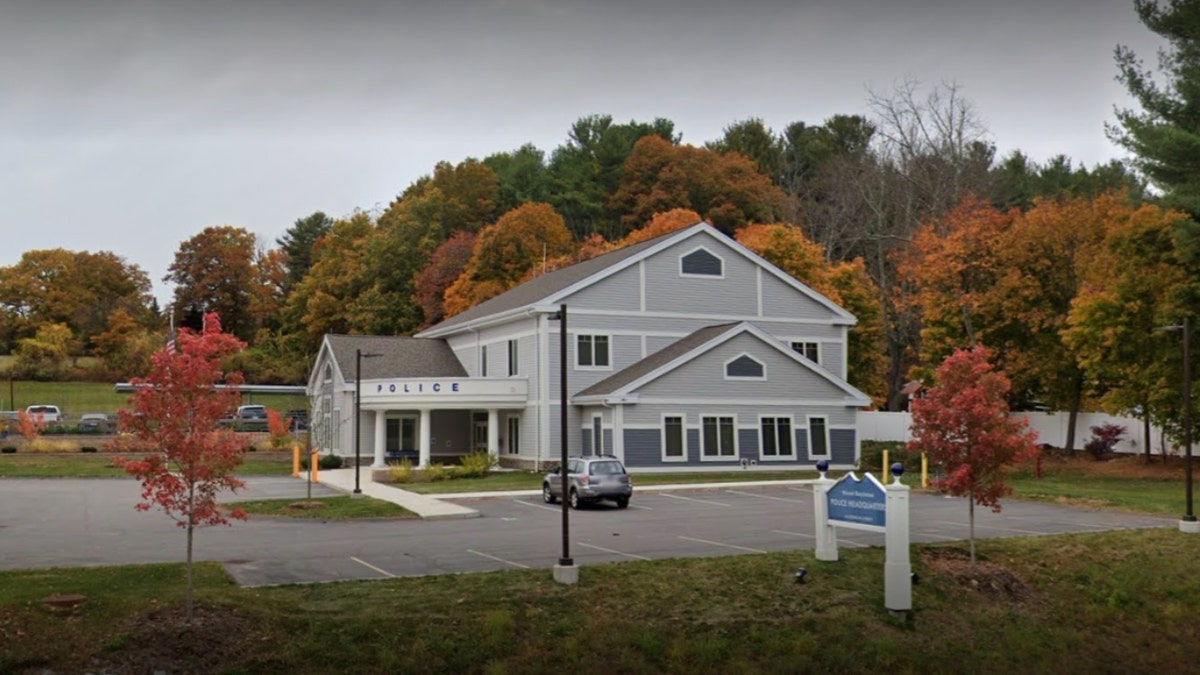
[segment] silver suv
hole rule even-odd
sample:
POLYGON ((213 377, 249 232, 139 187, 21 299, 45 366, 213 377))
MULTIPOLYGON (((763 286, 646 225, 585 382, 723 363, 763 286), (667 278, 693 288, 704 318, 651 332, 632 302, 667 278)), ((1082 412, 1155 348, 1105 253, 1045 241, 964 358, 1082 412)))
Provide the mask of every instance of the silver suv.
MULTIPOLYGON (((623 509, 628 506, 633 489, 631 479, 620 460, 610 455, 593 456, 569 458, 567 462, 568 472, 568 492, 567 500, 571 508, 578 508, 581 502, 592 502, 607 498, 615 501, 617 507, 623 509)), ((543 498, 546 503, 555 503, 562 495, 562 480, 560 469, 557 468, 546 474, 543 480, 542 490, 543 498)))

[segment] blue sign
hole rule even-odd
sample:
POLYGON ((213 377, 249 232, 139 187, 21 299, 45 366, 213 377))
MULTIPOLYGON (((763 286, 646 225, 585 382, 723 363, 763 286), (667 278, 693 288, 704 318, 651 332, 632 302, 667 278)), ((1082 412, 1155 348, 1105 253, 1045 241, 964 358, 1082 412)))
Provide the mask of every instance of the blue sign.
POLYGON ((832 486, 827 495, 829 520, 861 525, 886 527, 886 490, 872 475, 866 474, 864 479, 858 479, 853 473, 849 473, 832 486))

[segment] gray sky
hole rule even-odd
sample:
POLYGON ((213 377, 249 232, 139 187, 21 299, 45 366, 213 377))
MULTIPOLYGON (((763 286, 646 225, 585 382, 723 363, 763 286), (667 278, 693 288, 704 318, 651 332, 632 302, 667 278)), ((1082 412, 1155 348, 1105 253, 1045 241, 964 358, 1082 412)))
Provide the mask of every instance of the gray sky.
POLYGON ((1126 43, 1152 64, 1158 41, 1138 22, 1130 0, 770 0, 710 1, 606 0, 280 1, 0 0, 0 204, 6 213, 0 265, 12 265, 25 250, 49 248, 115 252, 149 273, 161 302, 171 294, 162 278, 181 242, 213 224, 246 227, 267 247, 299 218, 320 209, 335 217, 385 204, 440 160, 455 162, 533 143, 548 153, 565 141, 570 123, 587 114, 610 114, 618 121, 671 118, 686 144, 703 145, 734 121, 758 116, 777 131, 795 120, 817 125, 834 114, 867 114, 867 88, 886 92, 906 77, 928 83, 955 81, 976 107, 1001 155, 1019 148, 1039 162, 1060 153, 1089 166, 1123 156, 1103 134, 1115 105, 1130 105, 1114 75, 1113 48, 1126 43))

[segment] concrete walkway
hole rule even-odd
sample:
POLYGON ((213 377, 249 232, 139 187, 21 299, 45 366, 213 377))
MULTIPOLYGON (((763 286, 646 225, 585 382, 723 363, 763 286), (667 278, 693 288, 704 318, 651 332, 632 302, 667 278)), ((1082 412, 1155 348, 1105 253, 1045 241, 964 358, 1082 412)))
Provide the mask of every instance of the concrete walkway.
MULTIPOLYGON (((540 496, 541 490, 521 490, 445 493, 434 496, 416 493, 387 484, 372 482, 370 468, 363 467, 359 477, 362 493, 371 497, 397 504, 417 514, 424 519, 430 520, 479 517, 479 511, 453 502, 453 500, 464 500, 513 497, 540 496)), ((707 483, 668 484, 645 486, 634 490, 661 492, 679 490, 728 489, 785 485, 800 485, 812 483, 812 479, 773 480, 707 483)), ((354 490, 355 474, 353 468, 319 470, 318 477, 320 484, 349 493, 354 490)), ((302 472, 299 480, 307 480, 307 474, 302 472)))
MULTIPOLYGON (((422 519, 431 520, 468 518, 479 517, 479 511, 430 496, 419 494, 381 483, 376 483, 371 480, 371 469, 362 467, 359 479, 362 493, 368 496, 397 504, 419 515, 422 519)), ((323 469, 318 472, 318 483, 352 494, 355 484, 355 471, 352 467, 341 469, 323 469)), ((299 480, 307 480, 306 472, 302 472, 299 480)))

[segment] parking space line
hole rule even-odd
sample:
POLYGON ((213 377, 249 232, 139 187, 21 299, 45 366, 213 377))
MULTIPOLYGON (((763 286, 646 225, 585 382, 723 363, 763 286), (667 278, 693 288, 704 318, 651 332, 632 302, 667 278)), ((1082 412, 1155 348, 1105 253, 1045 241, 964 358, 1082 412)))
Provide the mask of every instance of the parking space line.
POLYGON ((786 488, 792 491, 796 491, 808 493, 812 493, 812 487, 794 487, 790 486, 786 488))
POLYGON ((579 542, 577 545, 590 548, 604 552, 628 557, 640 560, 647 561, 651 560, 651 558, 629 553, 619 551, 590 544, 579 542))
POLYGON ((537 503, 514 498, 512 501, 515 503, 551 511, 556 512, 560 512, 562 507, 552 507, 537 503))
POLYGON ((395 578, 396 575, 364 561, 356 557, 352 556, 350 559, 370 569, 390 578, 395 578))
POLYGON ((788 531, 778 530, 771 530, 775 533, 787 535, 807 538, 811 539, 815 539, 815 535, 804 533, 788 531))
POLYGON ((682 496, 663 492, 665 493, 656 493, 657 496, 702 503, 726 507, 732 506, 730 504, 682 496))
POLYGON ((630 504, 629 507, 630 508, 645 510, 655 510, 650 507, 634 504, 630 504))
POLYGON ((752 548, 729 544, 708 540, 690 537, 680 535, 678 538, 690 541, 724 547, 756 553, 766 553, 766 551, 752 548))
POLYGON ((943 535, 931 532, 915 531, 916 536, 929 537, 949 541, 958 541, 962 539, 961 537, 955 537, 943 535))
POLYGON ((523 569, 529 569, 530 566, 507 560, 471 549, 467 549, 467 552, 499 562, 523 569))
POLYGON ((871 546, 868 544, 862 543, 851 540, 841 538, 837 538, 837 543, 842 544, 849 546, 859 548, 866 548, 871 546))
MULTIPOLYGON (((976 522, 976 528, 982 528, 1015 532, 1024 534, 1035 535, 1041 535, 1052 534, 1054 532, 1029 530, 1017 528, 1012 528, 1000 526, 983 524, 976 522)), ((942 521, 938 521, 939 523, 948 525, 963 526, 962 522, 942 521)))
POLYGON ((725 491, 729 493, 734 494, 764 499, 787 502, 794 503, 803 503, 808 504, 812 502, 810 500, 794 499, 764 495, 761 494, 730 489, 725 491))

